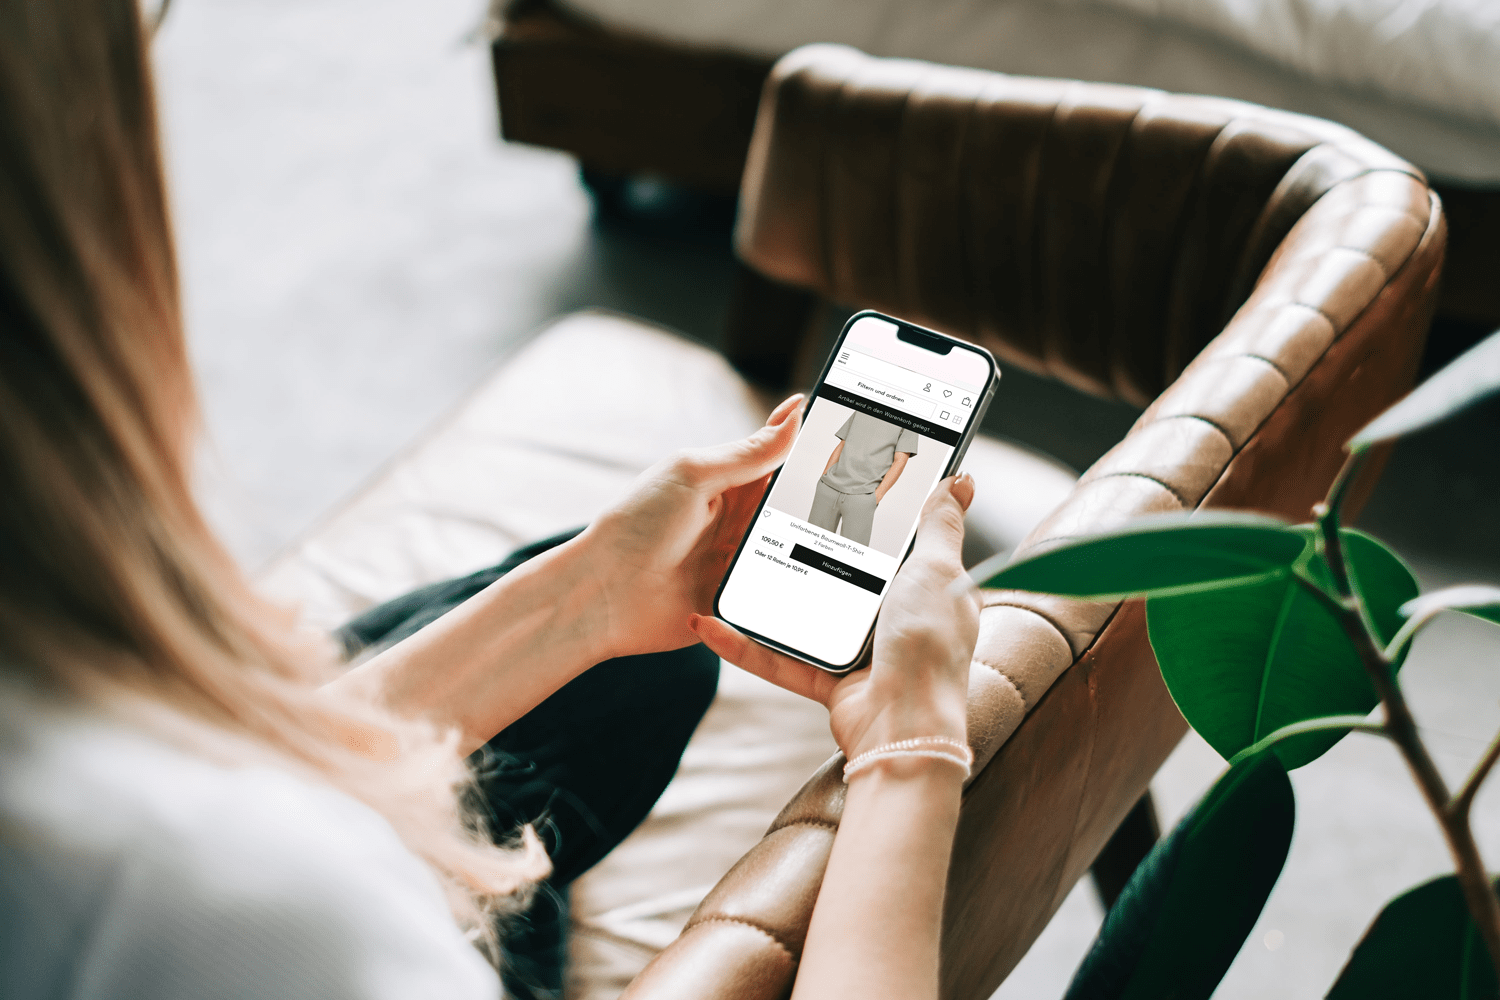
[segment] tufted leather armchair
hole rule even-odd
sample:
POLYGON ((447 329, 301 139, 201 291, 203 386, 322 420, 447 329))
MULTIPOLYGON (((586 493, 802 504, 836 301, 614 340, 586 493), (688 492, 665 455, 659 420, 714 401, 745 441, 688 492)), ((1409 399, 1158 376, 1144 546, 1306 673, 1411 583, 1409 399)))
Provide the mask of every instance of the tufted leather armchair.
MULTIPOLYGON (((865 56, 847 48, 810 45, 781 59, 765 88, 744 182, 736 248, 748 265, 773 278, 846 304, 881 309, 984 344, 1008 363, 1051 375, 1085 391, 1148 406, 1126 438, 1094 465, 1020 549, 1108 528, 1144 514, 1225 506, 1305 520, 1341 465, 1343 440, 1410 387, 1430 319, 1447 235, 1440 204, 1419 171, 1356 134, 1323 121, 1232 102, 1141 89, 1024 78, 865 56)), ((955 1000, 983 1000, 1019 961, 1186 730, 1153 661, 1141 603, 1080 603, 1012 592, 987 592, 970 688, 970 736, 979 763, 965 793, 948 887, 942 950, 942 995, 955 1000)), ((811 777, 763 838, 705 899, 676 942, 658 955, 624 994, 633 1000, 778 998, 788 994, 843 804, 839 757, 811 777)))

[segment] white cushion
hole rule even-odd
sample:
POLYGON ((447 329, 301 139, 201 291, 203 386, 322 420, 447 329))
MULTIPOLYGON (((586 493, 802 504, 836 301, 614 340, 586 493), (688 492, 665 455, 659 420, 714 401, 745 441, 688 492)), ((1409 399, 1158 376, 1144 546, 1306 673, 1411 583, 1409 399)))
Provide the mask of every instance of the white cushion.
POLYGON ((1155 87, 1171 92, 1209 94, 1321 117, 1348 125, 1437 177, 1478 184, 1500 180, 1500 5, 1485 0, 1033 0, 562 0, 605 26, 678 43, 774 57, 813 41, 849 44, 873 55, 909 58, 1016 74, 1155 87))

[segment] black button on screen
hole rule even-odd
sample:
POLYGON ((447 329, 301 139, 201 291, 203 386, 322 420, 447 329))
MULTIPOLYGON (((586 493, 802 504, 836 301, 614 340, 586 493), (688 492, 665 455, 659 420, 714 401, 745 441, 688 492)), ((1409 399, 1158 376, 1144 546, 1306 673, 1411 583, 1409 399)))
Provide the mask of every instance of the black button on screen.
POLYGON ((800 544, 794 544, 791 553, 791 559, 878 595, 882 591, 886 580, 846 564, 800 544))

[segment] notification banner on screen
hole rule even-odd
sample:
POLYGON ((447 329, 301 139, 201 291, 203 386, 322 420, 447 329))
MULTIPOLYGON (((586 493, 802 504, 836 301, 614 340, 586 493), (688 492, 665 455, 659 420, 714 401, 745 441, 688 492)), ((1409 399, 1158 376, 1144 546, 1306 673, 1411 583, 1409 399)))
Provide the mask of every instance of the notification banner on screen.
POLYGON ((878 401, 830 385, 824 388, 821 397, 897 426, 909 429, 916 433, 952 448, 957 446, 963 436, 959 431, 951 427, 939 425, 885 406, 878 401))

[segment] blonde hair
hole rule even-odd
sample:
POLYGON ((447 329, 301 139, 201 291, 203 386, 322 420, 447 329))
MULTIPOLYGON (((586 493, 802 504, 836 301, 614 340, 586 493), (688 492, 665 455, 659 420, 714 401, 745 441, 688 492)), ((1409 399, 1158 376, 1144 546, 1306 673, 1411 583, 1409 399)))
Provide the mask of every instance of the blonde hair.
POLYGON ((548 869, 547 858, 528 830, 517 848, 495 847, 472 805, 473 778, 457 750, 457 735, 318 688, 336 669, 333 659, 296 634, 289 616, 260 599, 204 521, 188 486, 198 416, 186 352, 151 80, 139 12, 130 0, 0 1, 0 668, 56 696, 133 712, 164 735, 228 763, 270 759, 342 789, 382 813, 412 851, 427 860, 447 889, 456 919, 482 941, 491 933, 493 911, 513 906, 548 869))

